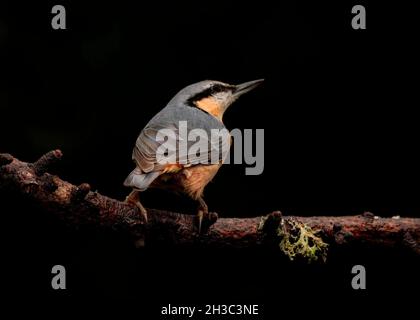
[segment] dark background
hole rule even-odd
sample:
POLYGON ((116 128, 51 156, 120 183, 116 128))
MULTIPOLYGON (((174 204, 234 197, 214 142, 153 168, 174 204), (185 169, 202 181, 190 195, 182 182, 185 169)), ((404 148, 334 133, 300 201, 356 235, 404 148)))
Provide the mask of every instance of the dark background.
MULTIPOLYGON (((351 8, 361 2, 351 1, 236 2, 232 1, 158 2, 149 3, 84 1, 59 2, 18 1, 1 10, 0 43, 4 86, 0 90, 0 152, 8 152, 23 160, 32 161, 47 151, 60 148, 65 156, 53 172, 75 184, 87 182, 100 192, 122 200, 129 192, 121 183, 132 169, 131 151, 138 134, 151 117, 161 109, 177 91, 189 84, 206 79, 237 83, 260 78, 267 79, 262 87, 238 100, 224 116, 228 128, 265 128, 265 170, 261 176, 244 176, 245 165, 224 166, 204 194, 210 209, 222 216, 257 216, 277 209, 288 215, 349 215, 370 211, 379 216, 419 216, 418 117, 416 112, 418 83, 415 79, 418 57, 415 10, 402 3, 363 3, 367 11, 367 30, 353 30, 351 8), (64 4, 67 11, 67 30, 52 30, 50 9, 56 4, 64 4)), ((417 290, 419 259, 407 251, 349 248, 332 256, 327 266, 309 266, 290 262, 273 252, 211 252, 207 250, 173 251, 134 250, 123 236, 91 230, 70 230, 29 203, 4 192, 0 195, 6 250, 6 277, 14 283, 9 293, 13 301, 26 305, 37 300, 36 307, 47 312, 52 305, 74 310, 86 305, 105 311, 121 302, 120 311, 134 309, 140 318, 151 311, 149 318, 157 317, 160 305, 167 303, 262 303, 267 319, 287 312, 314 312, 333 317, 330 307, 337 304, 357 313, 360 307, 373 306, 374 312, 400 309, 398 301, 410 306, 411 290, 417 290), (59 293, 50 289, 51 267, 56 264, 66 265, 68 273, 68 290, 59 293), (368 291, 351 290, 351 267, 356 264, 365 264, 368 274, 368 291)), ((150 189, 141 197, 145 206, 194 213, 194 205, 190 200, 150 189)))

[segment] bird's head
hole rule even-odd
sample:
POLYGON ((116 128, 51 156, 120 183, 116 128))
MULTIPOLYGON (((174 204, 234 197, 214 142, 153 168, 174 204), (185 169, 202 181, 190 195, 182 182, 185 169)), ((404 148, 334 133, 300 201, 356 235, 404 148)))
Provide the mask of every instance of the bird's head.
POLYGON ((180 91, 174 98, 178 102, 184 102, 190 106, 199 108, 221 120, 226 109, 238 98, 243 94, 255 88, 265 80, 262 79, 247 82, 237 85, 231 85, 219 81, 205 80, 188 86, 180 91))

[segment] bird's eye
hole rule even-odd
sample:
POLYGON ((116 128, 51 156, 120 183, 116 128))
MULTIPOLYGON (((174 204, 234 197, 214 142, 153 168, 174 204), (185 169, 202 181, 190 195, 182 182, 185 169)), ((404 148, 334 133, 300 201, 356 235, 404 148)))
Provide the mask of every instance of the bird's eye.
POLYGON ((216 93, 220 92, 224 90, 224 87, 223 86, 219 84, 216 84, 212 86, 212 93, 216 93))

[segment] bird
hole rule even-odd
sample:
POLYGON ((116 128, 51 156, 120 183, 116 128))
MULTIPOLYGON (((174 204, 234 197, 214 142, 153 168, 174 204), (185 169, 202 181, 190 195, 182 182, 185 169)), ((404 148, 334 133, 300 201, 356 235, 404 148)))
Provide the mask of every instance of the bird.
MULTIPOLYGON (((180 143, 182 139, 180 131, 180 123, 186 123, 188 133, 199 128, 210 136, 213 129, 222 130, 226 128, 223 122, 223 115, 230 105, 243 94, 250 91, 260 85, 265 79, 259 79, 237 85, 233 85, 213 80, 205 80, 189 85, 178 92, 161 111, 152 118, 139 134, 132 152, 132 159, 135 164, 135 168, 124 181, 123 185, 133 189, 124 201, 137 206, 147 224, 147 211, 140 201, 140 193, 149 188, 165 189, 180 194, 186 195, 197 202, 198 233, 201 233, 202 220, 209 214, 208 206, 203 198, 203 191, 207 184, 214 178, 224 161, 226 154, 220 154, 220 140, 214 141, 204 141, 208 149, 198 155, 194 154, 195 158, 188 154, 180 153, 180 143), (158 137, 161 130, 170 130, 174 132, 172 144, 176 157, 163 163, 158 158, 158 152, 164 141, 158 137), (208 161, 213 151, 219 152, 217 161, 208 161)), ((229 149, 231 144, 231 138, 229 133, 222 142, 222 150, 229 149)), ((192 146, 189 140, 187 146, 192 146)))

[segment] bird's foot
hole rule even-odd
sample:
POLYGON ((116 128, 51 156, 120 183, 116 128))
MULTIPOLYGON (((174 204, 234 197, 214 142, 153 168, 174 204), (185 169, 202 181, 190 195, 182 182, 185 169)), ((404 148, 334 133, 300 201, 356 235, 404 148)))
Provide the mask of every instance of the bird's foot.
POLYGON ((146 223, 148 222, 147 210, 146 210, 138 199, 133 199, 132 197, 128 196, 127 196, 125 200, 125 202, 136 206, 140 211, 141 215, 142 215, 146 223))
POLYGON ((209 229, 211 225, 212 225, 216 222, 218 218, 218 214, 214 212, 210 212, 202 210, 198 210, 197 216, 196 217, 197 221, 198 235, 206 233, 209 229))
POLYGON ((206 214, 203 210, 199 210, 197 214, 198 226, 198 234, 201 234, 202 224, 204 217, 206 214))

